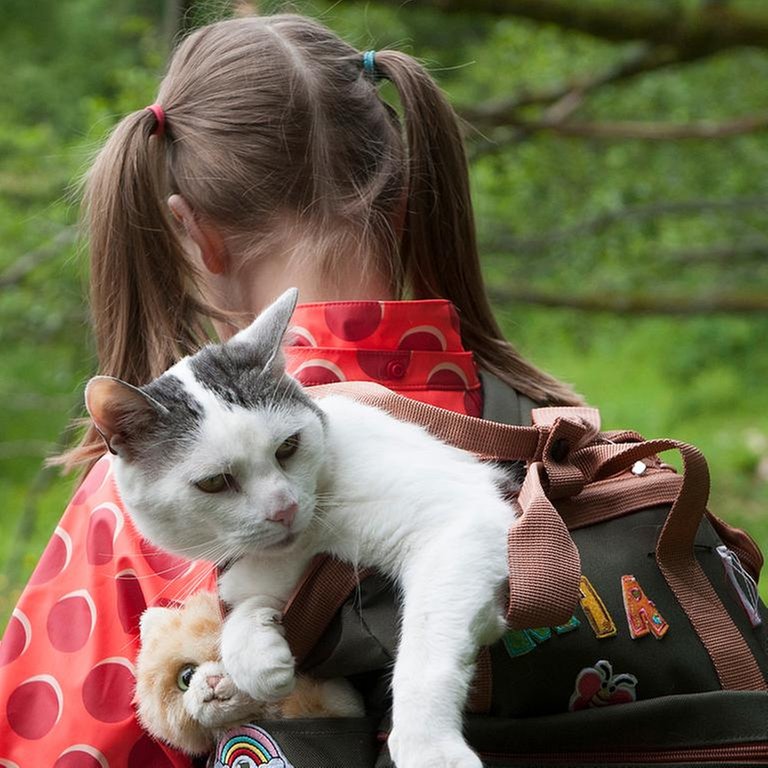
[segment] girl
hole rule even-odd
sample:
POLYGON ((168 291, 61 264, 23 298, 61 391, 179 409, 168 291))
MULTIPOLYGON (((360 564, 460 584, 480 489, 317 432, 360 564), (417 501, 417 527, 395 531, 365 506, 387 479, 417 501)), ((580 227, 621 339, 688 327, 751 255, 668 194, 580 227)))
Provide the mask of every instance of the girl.
MULTIPOLYGON (((520 420, 533 403, 574 404, 578 399, 567 387, 527 363, 501 335, 484 293, 477 252, 465 157, 455 115, 431 77, 414 59, 396 51, 358 52, 316 21, 292 15, 227 20, 198 30, 177 48, 154 105, 125 116, 101 151, 87 179, 85 206, 91 253, 91 298, 101 372, 142 385, 205 341, 209 320, 222 338, 290 286, 298 286, 302 303, 294 317, 294 342, 287 350, 288 370, 306 385, 346 379, 375 380, 411 397, 464 413, 481 414, 483 394, 477 368, 494 375, 519 393, 520 420), (399 94, 402 118, 380 98, 376 85, 389 79, 399 94)), ((115 494, 101 440, 92 428, 64 462, 89 468, 14 612, 0 650, 0 766, 187 766, 188 759, 146 738, 134 719, 132 664, 137 648, 138 618, 145 607, 177 602, 196 590, 216 588, 211 564, 185 562, 153 549, 138 537, 115 494)))

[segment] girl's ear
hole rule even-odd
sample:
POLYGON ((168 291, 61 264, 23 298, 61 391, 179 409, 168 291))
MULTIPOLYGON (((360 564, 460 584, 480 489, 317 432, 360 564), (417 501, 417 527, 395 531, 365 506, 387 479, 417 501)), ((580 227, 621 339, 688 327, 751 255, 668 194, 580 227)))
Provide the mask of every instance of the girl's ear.
POLYGON ((124 458, 132 438, 137 436, 145 428, 153 423, 165 408, 137 388, 116 378, 107 376, 96 376, 88 382, 85 392, 85 404, 96 429, 105 441, 107 449, 114 455, 120 455, 124 458))
POLYGON ((183 226, 187 234, 199 248, 203 265, 211 274, 220 275, 227 271, 230 264, 230 260, 225 240, 218 228, 207 222, 199 221, 190 205, 182 195, 174 194, 169 197, 168 205, 174 218, 183 226))

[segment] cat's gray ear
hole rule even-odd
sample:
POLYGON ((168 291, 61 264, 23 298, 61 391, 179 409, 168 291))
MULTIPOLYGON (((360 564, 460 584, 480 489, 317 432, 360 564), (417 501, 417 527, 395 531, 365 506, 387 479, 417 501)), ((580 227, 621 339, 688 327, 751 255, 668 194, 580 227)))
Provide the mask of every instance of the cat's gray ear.
POLYGON ((153 423, 164 408, 138 388, 114 377, 106 376, 96 376, 89 381, 85 390, 85 405, 96 429, 104 440, 107 448, 113 455, 121 455, 122 450, 132 437, 153 423))
POLYGON ((289 288, 269 306, 261 312, 251 325, 239 332, 229 340, 228 344, 245 344, 258 347, 267 360, 264 369, 268 370, 276 365, 282 365, 281 345, 298 300, 298 290, 294 288, 289 288))

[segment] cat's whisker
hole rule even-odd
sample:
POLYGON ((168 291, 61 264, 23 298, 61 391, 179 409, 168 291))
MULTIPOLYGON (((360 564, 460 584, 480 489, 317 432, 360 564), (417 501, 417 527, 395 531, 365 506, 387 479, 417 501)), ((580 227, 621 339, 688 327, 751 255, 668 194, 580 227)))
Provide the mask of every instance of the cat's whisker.
MULTIPOLYGON (((167 574, 174 573, 179 570, 182 564, 176 563, 161 569, 152 567, 152 572, 145 574, 134 574, 134 578, 140 581, 143 580, 156 578, 158 576, 163 577, 167 574)), ((220 558, 223 553, 219 553, 216 549, 212 551, 203 553, 203 556, 193 559, 187 560, 187 567, 185 573, 191 566, 199 565, 204 562, 213 561, 220 558)), ((165 588, 173 586, 173 580, 171 580, 165 588)), ((126 551, 125 555, 134 554, 126 551)), ((119 551, 116 556, 120 556, 119 551)))
MULTIPOLYGON (((317 507, 322 508, 335 508, 352 507, 370 505, 374 505, 387 502, 387 497, 380 496, 375 499, 368 499, 362 498, 358 499, 340 500, 338 498, 318 499, 317 507)), ((392 495, 392 500, 401 501, 400 497, 392 495)))
MULTIPOLYGON (((211 559, 210 553, 218 551, 216 550, 223 546, 214 539, 209 542, 212 546, 208 549, 203 549, 201 554, 195 554, 194 559, 207 560, 211 559)), ((188 552, 194 550, 196 553, 200 551, 200 547, 206 545, 204 544, 198 543, 187 547, 174 546, 174 553, 179 554, 188 552)))
POLYGON ((195 594, 201 591, 202 584, 206 582, 214 569, 214 567, 200 573, 196 579, 191 582, 183 592, 179 594, 180 602, 183 604, 195 594))
POLYGON ((325 532, 333 534, 337 531, 337 526, 333 525, 329 520, 325 519, 323 515, 316 515, 313 519, 311 524, 323 529, 325 532))
POLYGON ((199 591, 202 584, 210 578, 211 574, 217 570, 222 563, 222 562, 215 561, 209 563, 207 568, 203 568, 197 576, 188 584, 186 588, 181 594, 181 602, 188 600, 191 596, 199 591))

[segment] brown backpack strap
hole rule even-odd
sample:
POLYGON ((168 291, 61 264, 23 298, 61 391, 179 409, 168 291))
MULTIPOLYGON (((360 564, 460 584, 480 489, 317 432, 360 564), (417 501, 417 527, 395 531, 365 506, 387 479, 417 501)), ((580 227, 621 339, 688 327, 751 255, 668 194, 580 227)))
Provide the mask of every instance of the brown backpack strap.
POLYGON ((411 422, 422 426, 434 436, 450 444, 474 454, 481 458, 502 461, 531 460, 536 455, 541 437, 540 431, 534 428, 508 425, 456 413, 399 395, 380 385, 368 382, 346 382, 334 384, 315 386, 307 390, 311 396, 320 398, 333 395, 346 396, 364 404, 373 406, 385 411, 399 420, 411 422))
POLYGON ((371 574, 371 570, 357 570, 351 565, 326 555, 318 555, 313 560, 289 599, 283 612, 283 626, 287 640, 296 660, 297 666, 301 665, 327 629, 336 614, 362 579, 371 574))
POLYGON ((530 465, 519 495, 521 514, 508 531, 508 555, 509 589, 507 622, 511 629, 558 626, 569 622, 578 603, 581 568, 579 553, 562 518, 546 495, 542 481, 543 463, 537 462, 530 465))
POLYGON ((492 705, 492 661, 489 647, 485 646, 481 648, 477 656, 475 672, 470 689, 466 707, 467 711, 476 714, 484 714, 490 712, 492 705))

